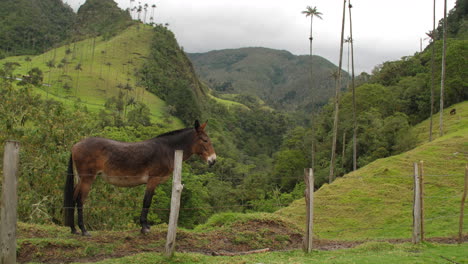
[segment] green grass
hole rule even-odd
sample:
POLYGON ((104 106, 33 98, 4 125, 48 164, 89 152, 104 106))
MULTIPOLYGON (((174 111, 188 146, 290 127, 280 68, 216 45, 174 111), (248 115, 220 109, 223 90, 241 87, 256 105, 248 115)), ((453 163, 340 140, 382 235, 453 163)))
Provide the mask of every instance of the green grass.
MULTIPOLYGON (((444 134, 449 134, 461 130, 468 127, 468 101, 467 101, 451 106, 445 109, 443 113, 443 128, 444 134), (453 109, 456 109, 456 115, 450 115, 450 111, 453 109)), ((417 135, 419 143, 421 144, 428 141, 429 137, 429 133, 430 119, 428 119, 416 125, 413 129, 417 135)), ((438 112, 433 117, 433 139, 438 138, 439 136, 439 122, 440 120, 438 112)))
POLYGON ((250 110, 248 107, 243 104, 234 101, 229 99, 224 98, 219 98, 212 95, 211 92, 208 94, 210 98, 223 105, 230 109, 233 107, 238 107, 242 109, 249 110, 250 110))
POLYGON ((88 107, 92 111, 98 111, 103 108, 107 99, 118 95, 119 91, 118 85, 124 85, 128 84, 133 87, 132 91, 124 91, 128 97, 133 97, 138 101, 145 103, 150 109, 152 122, 157 122, 168 118, 175 128, 182 126, 182 122, 178 119, 166 114, 166 103, 155 95, 146 91, 139 83, 134 73, 142 64, 149 54, 149 49, 152 36, 152 27, 140 25, 131 27, 120 34, 108 40, 104 40, 100 37, 93 39, 87 39, 56 48, 37 56, 30 56, 31 62, 25 60, 27 56, 10 57, 0 60, 0 64, 16 61, 22 65, 14 71, 18 76, 25 75, 32 68, 37 67, 43 71, 44 75, 43 83, 51 85, 41 87, 35 90, 44 96, 57 100, 69 105, 75 104, 78 98, 80 102, 88 107), (55 61, 55 68, 47 68, 47 61, 55 61), (72 87, 67 91, 64 87, 65 83, 72 87), (77 64, 81 64, 81 70, 76 70, 77 64), (59 64, 65 65, 61 68, 57 68, 59 64), (63 64, 62 60, 68 62, 63 64))
MULTIPOLYGON (((387 239, 394 238, 411 238, 413 186, 413 162, 424 161, 425 187, 425 223, 426 237, 455 236, 458 232, 458 223, 460 208, 460 202, 463 191, 464 169, 468 159, 468 125, 465 117, 468 110, 468 103, 464 102, 456 106, 459 117, 449 117, 448 113, 449 109, 446 110, 446 134, 405 153, 387 158, 377 160, 366 166, 337 180, 331 185, 326 184, 315 192, 314 231, 318 238, 345 240, 387 239)), ((294 202, 289 207, 278 210, 278 214, 291 220, 299 227, 303 228, 305 221, 305 201, 301 199, 294 202)), ((427 121, 415 128, 420 130, 420 134, 426 134, 424 125, 427 121)), ((468 220, 465 216, 465 227, 468 226, 468 220)))
POLYGON ((450 263, 447 259, 455 263, 468 263, 468 243, 460 245, 446 245, 425 243, 420 245, 404 244, 395 245, 384 242, 382 243, 370 242, 352 249, 348 249, 332 251, 314 251, 310 254, 306 254, 301 251, 276 252, 230 257, 213 257, 199 254, 177 253, 171 260, 158 253, 147 253, 116 259, 112 259, 95 262, 100 264, 121 263, 137 263, 141 264, 150 263, 220 263, 238 264, 257 263, 268 263, 272 264, 277 263, 332 263, 336 264, 341 263, 345 264, 358 263, 399 263, 403 264, 430 263, 450 263))

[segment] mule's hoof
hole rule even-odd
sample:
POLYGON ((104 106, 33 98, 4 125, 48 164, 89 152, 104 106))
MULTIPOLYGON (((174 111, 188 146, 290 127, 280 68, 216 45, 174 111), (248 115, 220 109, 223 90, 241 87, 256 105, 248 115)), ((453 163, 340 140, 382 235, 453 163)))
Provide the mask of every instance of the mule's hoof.
POLYGON ((80 235, 81 233, 75 230, 76 231, 72 231, 71 234, 76 235, 80 235))
POLYGON ((86 232, 82 232, 82 236, 90 237, 91 235, 89 232, 85 231, 86 232))
POLYGON ((150 232, 150 228, 148 227, 144 227, 141 229, 141 233, 144 234, 148 234, 150 232))

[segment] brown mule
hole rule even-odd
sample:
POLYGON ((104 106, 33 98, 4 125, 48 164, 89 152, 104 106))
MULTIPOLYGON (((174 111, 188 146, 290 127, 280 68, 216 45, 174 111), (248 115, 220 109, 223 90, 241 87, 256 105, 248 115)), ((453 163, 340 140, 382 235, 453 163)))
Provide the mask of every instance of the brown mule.
POLYGON ((73 146, 68 168, 68 173, 64 190, 64 201, 65 225, 70 227, 72 233, 78 234, 74 221, 74 210, 76 205, 78 213, 78 224, 83 236, 89 235, 83 223, 83 205, 87 197, 93 182, 100 174, 107 183, 122 187, 131 187, 146 184, 146 188, 140 220, 142 234, 148 233, 150 229, 147 218, 155 188, 168 179, 174 168, 174 150, 183 150, 183 160, 187 159, 194 154, 200 155, 211 167, 216 161, 216 155, 210 140, 205 131, 206 123, 200 125, 197 119, 194 127, 169 132, 143 142, 128 143, 102 138, 93 137, 82 140, 73 146), (74 186, 75 174, 78 183, 74 186))

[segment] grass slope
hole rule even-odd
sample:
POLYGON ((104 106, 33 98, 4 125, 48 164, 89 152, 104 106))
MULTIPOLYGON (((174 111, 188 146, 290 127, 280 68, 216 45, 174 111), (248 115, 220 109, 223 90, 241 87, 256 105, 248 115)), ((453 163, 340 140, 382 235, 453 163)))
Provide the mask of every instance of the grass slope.
MULTIPOLYGON (((324 186, 315 192, 314 230, 316 236, 320 238, 352 240, 403 238, 411 238, 413 186, 413 162, 424 161, 425 187, 425 228, 427 237, 448 236, 455 236, 458 232, 458 221, 464 178, 464 168, 468 160, 468 125, 466 117, 468 113, 468 101, 454 106, 444 111, 445 129, 445 135, 405 153, 376 161, 356 171, 336 180, 333 184, 324 186), (457 116, 449 116, 449 110, 456 107, 457 111, 457 116)), ((305 222, 305 204, 303 199, 294 202, 291 206, 279 210, 277 214, 289 218, 299 226, 303 226, 305 222)), ((415 128, 422 134, 427 135, 427 120, 415 128)), ((465 226, 468 226, 468 220, 465 216, 465 226)))
POLYGON ((35 67, 40 68, 44 74, 44 83, 51 86, 41 86, 38 92, 54 99, 73 105, 77 100, 86 105, 93 111, 102 110, 107 99, 118 95, 120 90, 124 91, 127 97, 133 97, 138 101, 145 103, 150 109, 152 122, 162 121, 163 117, 169 118, 174 127, 182 126, 181 121, 165 113, 166 103, 155 95, 146 91, 139 83, 134 73, 142 64, 149 54, 152 32, 152 27, 144 25, 138 25, 131 27, 109 40, 105 40, 100 37, 88 39, 53 49, 41 55, 30 57, 31 61, 26 61, 27 56, 9 57, 0 61, 0 65, 12 61, 18 62, 22 65, 14 72, 25 76, 29 70, 35 67), (134 90, 127 90, 117 87, 125 87, 128 83, 134 90), (54 61, 55 67, 48 67, 47 62, 54 61), (65 90, 64 85, 71 88, 65 90), (76 66, 81 65, 81 70, 76 66))

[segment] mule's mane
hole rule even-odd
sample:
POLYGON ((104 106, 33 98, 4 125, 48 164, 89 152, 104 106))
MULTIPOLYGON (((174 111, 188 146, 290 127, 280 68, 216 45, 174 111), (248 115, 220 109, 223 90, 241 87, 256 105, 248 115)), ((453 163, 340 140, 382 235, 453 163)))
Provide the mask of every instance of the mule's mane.
POLYGON ((172 131, 165 133, 162 134, 157 136, 156 138, 160 138, 163 137, 176 135, 180 134, 189 130, 191 130, 194 128, 183 128, 185 129, 181 129, 173 131, 172 131))

